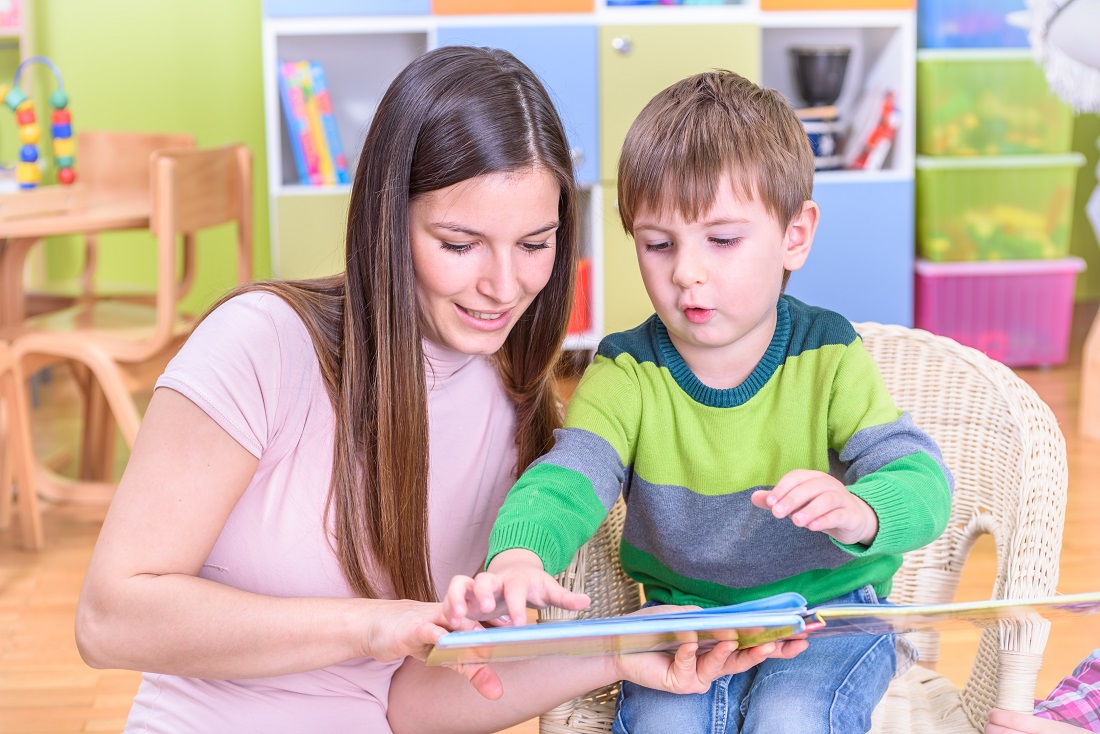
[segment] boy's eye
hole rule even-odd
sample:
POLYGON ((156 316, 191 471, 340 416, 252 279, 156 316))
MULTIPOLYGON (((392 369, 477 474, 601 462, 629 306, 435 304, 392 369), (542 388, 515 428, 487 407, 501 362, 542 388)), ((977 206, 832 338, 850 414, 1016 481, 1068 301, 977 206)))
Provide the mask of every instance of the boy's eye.
POLYGON ((462 244, 443 242, 441 244, 441 249, 458 254, 465 254, 469 252, 473 249, 473 245, 468 243, 462 244))
POLYGON ((668 241, 663 242, 653 243, 646 244, 646 250, 649 251, 660 252, 665 251, 671 248, 672 243, 668 241))
POLYGON ((728 238, 716 237, 711 237, 709 241, 721 247, 725 247, 738 244, 743 239, 740 237, 732 237, 728 238))

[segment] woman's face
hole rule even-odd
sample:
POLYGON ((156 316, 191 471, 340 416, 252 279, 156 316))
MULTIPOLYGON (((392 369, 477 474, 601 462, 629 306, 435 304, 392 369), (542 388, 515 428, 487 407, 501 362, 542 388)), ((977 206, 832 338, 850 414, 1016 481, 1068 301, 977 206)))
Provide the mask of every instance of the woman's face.
POLYGON ((485 174, 421 196, 410 203, 409 228, 424 334, 436 343, 462 353, 486 355, 499 351, 511 329, 551 277, 555 256, 560 188, 554 176, 543 168, 485 174))

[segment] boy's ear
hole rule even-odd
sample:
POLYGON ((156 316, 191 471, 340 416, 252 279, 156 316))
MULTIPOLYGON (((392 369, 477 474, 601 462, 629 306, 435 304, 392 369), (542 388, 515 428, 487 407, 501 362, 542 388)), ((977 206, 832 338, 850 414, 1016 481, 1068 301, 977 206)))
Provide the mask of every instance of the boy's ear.
POLYGON ((803 203, 801 210, 796 214, 787 227, 784 239, 784 270, 792 271, 800 269, 804 264, 809 254, 820 216, 819 206, 813 200, 808 200, 803 203))

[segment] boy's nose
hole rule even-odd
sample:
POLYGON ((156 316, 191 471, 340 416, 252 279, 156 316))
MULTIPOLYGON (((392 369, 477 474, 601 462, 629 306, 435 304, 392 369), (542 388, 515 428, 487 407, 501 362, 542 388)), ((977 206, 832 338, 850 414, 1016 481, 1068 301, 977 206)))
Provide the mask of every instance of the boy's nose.
POLYGON ((680 251, 676 258, 672 275, 674 284, 682 288, 688 288, 706 281, 706 267, 700 258, 689 252, 680 251))

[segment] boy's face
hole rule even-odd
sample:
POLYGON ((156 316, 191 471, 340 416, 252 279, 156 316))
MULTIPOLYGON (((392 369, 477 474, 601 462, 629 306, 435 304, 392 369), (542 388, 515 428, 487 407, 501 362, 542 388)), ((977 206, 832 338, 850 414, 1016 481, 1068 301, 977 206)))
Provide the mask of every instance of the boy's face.
POLYGON ((684 221, 678 212, 662 216, 643 208, 637 214, 633 233, 643 281, 655 309, 684 360, 704 383, 717 388, 736 386, 748 375, 766 350, 772 338, 784 270, 799 270, 808 255, 818 216, 817 205, 809 200, 789 226, 780 225, 759 200, 744 200, 735 194, 729 178, 725 177, 712 207, 696 221, 684 221))

